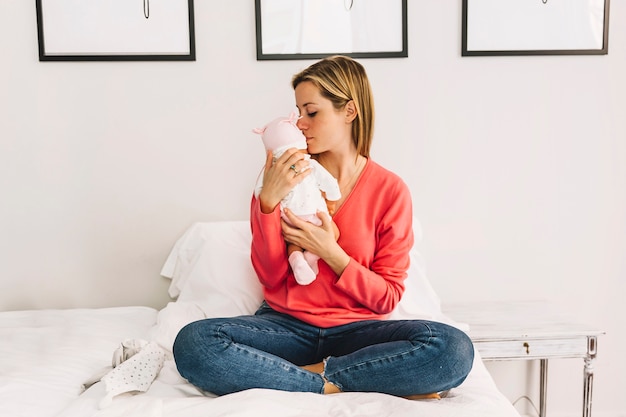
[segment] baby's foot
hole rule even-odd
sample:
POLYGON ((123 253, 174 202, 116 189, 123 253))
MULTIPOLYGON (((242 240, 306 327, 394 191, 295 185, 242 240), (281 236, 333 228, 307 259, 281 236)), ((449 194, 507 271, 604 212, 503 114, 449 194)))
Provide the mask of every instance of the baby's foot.
POLYGON ((303 252, 299 251, 294 251, 289 257, 289 262, 294 274, 296 281, 301 285, 308 285, 313 282, 316 278, 316 274, 311 268, 304 257, 303 252))
POLYGON ((304 251, 303 254, 306 261, 315 275, 317 275, 319 271, 318 265, 319 257, 311 252, 307 251, 304 251))

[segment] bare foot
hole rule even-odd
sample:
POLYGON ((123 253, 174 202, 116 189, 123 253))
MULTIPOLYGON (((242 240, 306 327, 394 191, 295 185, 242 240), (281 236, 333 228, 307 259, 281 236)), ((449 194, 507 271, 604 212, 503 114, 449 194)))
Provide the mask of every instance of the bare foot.
POLYGON ((411 400, 418 400, 431 399, 435 399, 440 400, 441 398, 439 394, 437 393, 432 393, 428 394, 420 394, 405 396, 404 398, 411 400))
POLYGON ((335 394, 343 392, 335 385, 327 381, 326 381, 324 385, 324 392, 322 392, 326 395, 331 394, 335 394))
POLYGON ((311 372, 321 374, 324 370, 324 364, 323 362, 319 362, 319 363, 302 366, 301 368, 311 372))
MULTIPOLYGON (((324 369, 324 365, 323 361, 318 363, 309 365, 301 366, 302 369, 315 373, 322 375, 324 369)), ((328 381, 322 376, 324 380, 324 385, 323 394, 333 394, 342 392, 337 386, 332 383, 328 381)))

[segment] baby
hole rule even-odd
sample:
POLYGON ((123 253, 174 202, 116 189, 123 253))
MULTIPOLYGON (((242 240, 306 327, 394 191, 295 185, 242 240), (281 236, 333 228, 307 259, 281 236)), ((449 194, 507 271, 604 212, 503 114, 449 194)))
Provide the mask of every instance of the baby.
MULTIPOLYGON (((297 216, 315 225, 321 225, 321 221, 317 216, 318 211, 326 212, 330 215, 334 214, 334 202, 341 198, 341 193, 337 181, 323 166, 306 154, 307 146, 305 137, 296 125, 299 116, 294 112, 288 117, 277 118, 262 128, 254 129, 254 133, 260 134, 266 150, 272 151, 274 157, 279 158, 287 149, 296 148, 305 155, 305 159, 309 161, 309 168, 312 172, 290 191, 280 202, 281 214, 286 207, 297 216)), ((300 285, 308 285, 315 280, 318 270, 318 256, 294 244, 287 242, 288 259, 296 280, 300 285)), ((263 178, 264 170, 261 170, 255 189, 255 196, 258 197, 263 186, 263 178)), ((288 222, 287 218, 283 213, 282 218, 288 222)), ((335 227, 335 235, 338 236, 338 231, 335 227)))

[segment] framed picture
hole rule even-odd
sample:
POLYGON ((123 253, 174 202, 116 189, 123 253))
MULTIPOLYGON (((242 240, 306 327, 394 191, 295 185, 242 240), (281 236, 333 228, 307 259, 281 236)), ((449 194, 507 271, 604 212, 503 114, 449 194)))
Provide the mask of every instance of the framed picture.
POLYGON ((139 61, 162 60, 195 60, 195 49, 193 0, 91 0, 87 1, 67 0, 36 0, 39 52, 39 61, 139 61))
POLYGON ((463 0, 462 11, 462 56, 518 55, 606 55, 608 50, 609 0, 463 0))
POLYGON ((255 0, 257 60, 271 60, 316 59, 331 55, 339 54, 359 58, 408 57, 407 34, 407 0, 255 0))

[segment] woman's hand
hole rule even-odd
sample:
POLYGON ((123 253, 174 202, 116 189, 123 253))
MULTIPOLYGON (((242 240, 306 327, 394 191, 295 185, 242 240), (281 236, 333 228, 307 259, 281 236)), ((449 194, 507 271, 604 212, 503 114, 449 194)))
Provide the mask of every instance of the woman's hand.
POLYGON ((317 215, 323 223, 319 227, 299 218, 289 210, 285 209, 284 213, 288 218, 291 225, 281 219, 283 235, 285 240, 317 255, 327 263, 339 277, 350 261, 350 258, 337 242, 339 234, 336 226, 329 215, 323 212, 318 212, 317 215))
POLYGON ((311 172, 308 170, 309 164, 304 155, 304 154, 293 148, 285 151, 280 158, 274 160, 272 152, 268 150, 264 171, 263 186, 259 196, 261 211, 266 214, 273 212, 276 207, 295 185, 299 184, 311 172))

